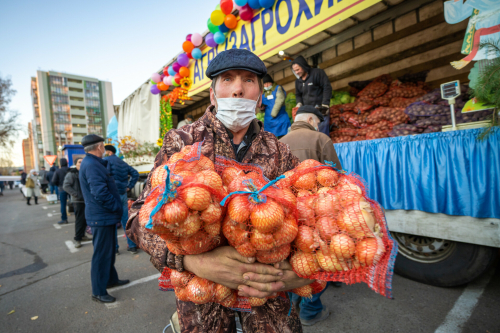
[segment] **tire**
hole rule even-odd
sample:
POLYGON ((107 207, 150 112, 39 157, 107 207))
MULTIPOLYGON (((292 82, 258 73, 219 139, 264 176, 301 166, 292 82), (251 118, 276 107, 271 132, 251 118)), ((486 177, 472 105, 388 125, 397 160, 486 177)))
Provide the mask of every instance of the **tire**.
POLYGON ((453 287, 466 284, 478 277, 490 267, 494 262, 498 252, 497 248, 432 238, 399 233, 391 233, 399 246, 395 266, 395 273, 413 280, 427 284, 440 287, 453 287))

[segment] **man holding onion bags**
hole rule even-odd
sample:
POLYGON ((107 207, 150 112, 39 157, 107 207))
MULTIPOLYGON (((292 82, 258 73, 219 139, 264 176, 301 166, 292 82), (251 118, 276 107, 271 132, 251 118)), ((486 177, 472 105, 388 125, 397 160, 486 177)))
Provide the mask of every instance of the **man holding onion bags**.
MULTIPOLYGON (((164 139, 162 147, 155 160, 155 168, 162 167, 173 154, 180 151, 184 146, 203 141, 201 153, 214 162, 216 154, 239 162, 255 164, 262 168, 265 176, 269 179, 274 179, 297 166, 299 161, 291 152, 288 146, 280 142, 274 135, 263 130, 262 125, 255 117, 255 112, 262 102, 263 85, 262 79, 267 72, 265 65, 256 55, 244 49, 232 49, 220 53, 208 66, 206 74, 212 81, 210 96, 212 104, 200 119, 180 129, 169 131, 164 139)), ((177 256, 169 252, 165 242, 162 238, 139 225, 138 213, 146 198, 152 190, 150 179, 139 199, 132 206, 126 232, 129 237, 145 251, 151 255, 151 261, 160 272, 165 266, 180 271, 187 270, 198 276, 239 291, 240 296, 263 298, 284 291, 307 285, 315 281, 301 278, 296 275, 287 260, 273 266, 255 262, 255 258, 246 258, 239 254, 232 246, 222 246, 208 252, 196 255, 177 256)), ((264 331, 269 332, 302 332, 301 323, 295 311, 291 309, 290 300, 279 297, 269 299, 264 305, 252 309, 252 312, 239 312, 240 318, 244 332, 264 331)), ((176 300, 181 332, 235 332, 235 312, 217 303, 197 304, 176 300)))

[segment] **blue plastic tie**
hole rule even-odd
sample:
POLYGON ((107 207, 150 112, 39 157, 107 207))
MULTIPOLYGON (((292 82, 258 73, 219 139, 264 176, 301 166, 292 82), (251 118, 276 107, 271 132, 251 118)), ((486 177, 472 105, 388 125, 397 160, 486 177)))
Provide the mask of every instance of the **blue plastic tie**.
POLYGON ((171 182, 170 177, 170 171, 169 167, 165 164, 164 168, 167 172, 167 176, 165 182, 165 188, 161 198, 151 213, 147 225, 144 227, 147 229, 151 229, 153 225, 152 218, 155 214, 159 212, 161 208, 164 204, 172 202, 177 196, 177 192, 176 188, 181 185, 181 181, 175 181, 171 182))
MULTIPOLYGON (((282 175, 271 181, 261 188, 260 190, 256 191, 236 191, 229 194, 221 201, 221 205, 225 207, 226 200, 231 196, 235 194, 250 194, 250 198, 253 200, 257 203, 259 203, 266 202, 266 198, 267 198, 264 194, 260 195, 261 192, 265 190, 269 187, 273 185, 279 180, 286 178, 286 175, 282 175)), ((247 179, 243 181, 244 186, 245 185, 251 189, 255 189, 255 185, 254 185, 252 180, 251 179, 247 179)))

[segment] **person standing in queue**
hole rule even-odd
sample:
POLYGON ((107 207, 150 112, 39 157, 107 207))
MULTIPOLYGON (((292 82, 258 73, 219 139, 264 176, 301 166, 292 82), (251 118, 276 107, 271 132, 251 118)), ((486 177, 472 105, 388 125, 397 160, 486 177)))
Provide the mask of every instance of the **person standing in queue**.
POLYGON ((291 125, 289 117, 285 107, 285 102, 286 94, 282 86, 277 85, 269 74, 266 74, 263 79, 264 88, 264 92, 262 96, 262 103, 261 110, 265 111, 264 126, 264 130, 274 134, 278 138, 287 134, 291 125))
POLYGON ((68 224, 67 217, 67 197, 68 199, 67 193, 63 188, 64 180, 67 173, 69 171, 67 159, 62 157, 60 160, 60 168, 56 170, 53 177, 51 181, 53 185, 58 187, 60 204, 61 217, 61 221, 58 222, 58 224, 68 224))
POLYGON ((311 68, 303 56, 298 56, 292 63, 292 71, 297 78, 295 83, 297 107, 304 105, 309 105, 319 109, 325 119, 319 124, 319 131, 329 136, 329 106, 332 93, 332 89, 331 84, 324 70, 319 68, 311 68))
POLYGON ((31 197, 34 197, 35 204, 37 205, 38 203, 38 196, 40 196, 40 188, 39 183, 38 174, 35 169, 32 169, 26 179, 26 191, 27 205, 31 205, 30 203, 31 197))
MULTIPOLYGON (((128 220, 128 201, 127 192, 135 186, 139 176, 138 172, 121 159, 116 156, 116 148, 110 144, 105 145, 106 155, 108 155, 104 158, 108 163, 107 168, 111 175, 114 179, 120 196, 123 208, 123 213, 121 219, 121 224, 124 231, 128 220)), ((127 250, 133 254, 137 253, 137 245, 127 237, 127 243, 128 247, 127 250)), ((116 248, 116 254, 119 254, 119 246, 117 241, 116 248)))
MULTIPOLYGON (((330 137, 318 131, 319 124, 323 121, 323 116, 321 112, 311 105, 300 106, 297 112, 294 123, 292 124, 290 133, 280 139, 280 142, 288 144, 292 152, 301 162, 308 159, 313 159, 322 163, 329 161, 334 163, 338 169, 342 168, 336 152, 330 137)), ((311 326, 326 319, 330 314, 329 309, 322 304, 320 297, 326 289, 314 295, 311 298, 302 298, 294 293, 292 296, 292 301, 299 314, 302 325, 307 326, 311 326)), ((342 284, 338 282, 331 283, 338 288, 342 284)))
POLYGON ((79 178, 79 171, 81 166, 82 158, 77 158, 75 161, 75 167, 71 167, 68 172, 64 180, 63 187, 64 191, 71 195, 71 201, 73 205, 75 213, 75 234, 74 238, 75 244, 75 248, 79 248, 82 246, 81 241, 90 241, 91 239, 86 236, 85 232, 87 225, 85 217, 85 204, 83 196, 81 189, 79 178))
MULTIPOLYGON (((170 130, 165 137, 162 147, 155 160, 154 168, 162 167, 172 155, 188 145, 203 141, 201 153, 213 161, 217 155, 243 163, 251 163, 261 166, 265 177, 273 179, 297 166, 299 162, 286 145, 278 141, 276 136, 264 130, 254 114, 260 106, 263 89, 262 79, 267 72, 265 65, 256 55, 245 49, 231 49, 220 53, 210 62, 205 75, 212 80, 210 91, 211 104, 202 117, 190 125, 185 125, 179 130, 170 130)), ((221 246, 211 251, 195 255, 177 256, 168 250, 165 240, 139 225, 138 213, 152 190, 150 180, 137 200, 132 206, 126 232, 128 236, 145 251, 151 255, 151 263, 162 272, 165 266, 178 271, 187 270, 198 276, 239 291, 240 296, 264 297, 274 295, 279 292, 311 284, 314 280, 302 279, 296 275, 287 259, 273 266, 255 262, 255 258, 242 257, 232 246, 221 246)), ((238 312, 244 332, 279 332, 298 333, 303 331, 298 315, 291 307, 289 299, 278 297, 268 299, 264 305, 252 308, 252 312, 238 312)), ((178 316, 182 333, 192 332, 215 333, 236 331, 235 311, 214 302, 200 305, 176 299, 178 316)))
POLYGON ((180 129, 182 126, 193 123, 194 119, 192 115, 186 115, 184 120, 182 120, 178 123, 177 128, 178 129, 180 129))
POLYGON ((48 184, 47 176, 48 172, 44 166, 41 166, 41 168, 39 172, 39 176, 41 188, 41 192, 44 194, 48 193, 47 192, 48 184))
POLYGON ((130 280, 120 280, 115 268, 116 224, 120 222, 123 211, 121 199, 114 180, 107 168, 108 161, 102 159, 105 155, 104 138, 94 134, 88 134, 81 140, 86 155, 81 164, 79 175, 80 184, 85 203, 85 213, 87 224, 92 228, 94 252, 92 258, 91 269, 92 299, 98 302, 107 303, 115 302, 116 298, 108 294, 107 288, 127 284, 130 280))

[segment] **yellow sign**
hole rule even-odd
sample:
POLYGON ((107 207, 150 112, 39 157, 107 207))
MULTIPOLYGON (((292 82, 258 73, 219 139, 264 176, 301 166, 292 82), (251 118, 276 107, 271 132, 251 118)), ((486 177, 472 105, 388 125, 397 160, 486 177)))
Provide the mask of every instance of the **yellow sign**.
POLYGON ((247 49, 257 55, 263 60, 275 55, 281 50, 284 50, 328 28, 373 5, 382 0, 277 0, 272 8, 262 10, 255 14, 251 22, 246 22, 240 19, 236 28, 227 34, 225 43, 213 48, 206 46, 202 49, 202 58, 194 61, 189 66, 191 79, 193 84, 187 96, 192 96, 208 88, 211 81, 204 75, 208 65, 218 53, 232 48, 247 49))

